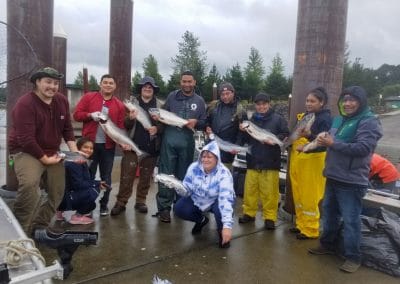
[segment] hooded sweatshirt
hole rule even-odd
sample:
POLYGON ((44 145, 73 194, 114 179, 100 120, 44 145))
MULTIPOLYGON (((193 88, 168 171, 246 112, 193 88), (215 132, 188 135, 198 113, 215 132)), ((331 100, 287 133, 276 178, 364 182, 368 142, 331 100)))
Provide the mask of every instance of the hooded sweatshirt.
POLYGON ((334 118, 333 124, 329 132, 334 138, 334 143, 328 148, 327 153, 324 174, 329 179, 347 184, 354 184, 367 187, 370 167, 370 160, 378 141, 382 136, 382 130, 380 122, 370 110, 367 104, 367 94, 363 88, 357 86, 353 86, 345 89, 340 96, 338 102, 339 111, 341 115, 334 118), (360 104, 357 112, 350 116, 346 115, 343 110, 343 99, 345 95, 350 95, 357 99, 360 104))
POLYGON ((222 218, 223 228, 232 228, 233 222, 233 209, 235 198, 232 175, 227 167, 222 164, 220 157, 220 151, 216 142, 212 140, 212 142, 204 146, 201 152, 208 151, 214 154, 218 160, 217 164, 213 170, 209 173, 205 172, 201 162, 201 154, 199 156, 199 160, 190 165, 184 178, 183 183, 187 191, 194 203, 200 210, 204 212, 209 210, 214 203, 218 200, 218 205, 222 218))

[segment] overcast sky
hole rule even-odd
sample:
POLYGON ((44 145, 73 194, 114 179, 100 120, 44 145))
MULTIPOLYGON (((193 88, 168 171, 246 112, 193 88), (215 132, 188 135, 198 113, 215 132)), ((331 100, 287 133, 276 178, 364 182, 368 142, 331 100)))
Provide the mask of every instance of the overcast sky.
MULTIPOLYGON (((267 72, 273 58, 278 52, 283 60, 286 74, 291 74, 293 69, 298 0, 293 0, 155 0, 135 0, 133 18, 133 43, 132 76, 136 70, 142 73, 142 61, 151 53, 158 60, 159 70, 166 82, 172 72, 171 60, 178 52, 178 42, 182 41, 182 35, 188 29, 201 41, 201 50, 207 51, 207 61, 210 66, 215 63, 222 76, 228 68, 237 63, 245 67, 251 47, 258 49, 262 55, 267 72)), ((67 35, 67 83, 72 83, 77 73, 84 66, 88 68, 89 72, 98 78, 108 70, 108 52, 110 0, 54 0, 54 21, 55 27, 61 26, 67 35)), ((365 67, 377 68, 384 63, 396 65, 400 64, 400 0, 349 0, 346 40, 350 48, 350 58, 360 57, 365 67)), ((0 20, 6 21, 6 0, 0 0, 0 20)))

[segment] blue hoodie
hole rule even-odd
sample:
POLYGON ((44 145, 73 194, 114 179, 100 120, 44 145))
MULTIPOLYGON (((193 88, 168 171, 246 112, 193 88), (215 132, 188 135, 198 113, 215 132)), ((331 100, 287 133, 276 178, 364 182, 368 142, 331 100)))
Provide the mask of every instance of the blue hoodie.
POLYGON ((325 165, 324 174, 327 178, 337 181, 349 184, 355 184, 363 186, 368 186, 368 180, 371 158, 378 141, 382 136, 382 130, 380 122, 371 112, 367 104, 367 95, 363 88, 357 86, 353 86, 345 89, 340 96, 338 102, 339 111, 341 115, 335 118, 329 132, 334 138, 334 144, 328 147, 325 165), (342 110, 342 105, 343 97, 348 94, 356 98, 360 104, 358 111, 353 116, 346 116, 342 110))
POLYGON ((220 157, 220 151, 216 142, 213 141, 203 147, 202 151, 208 151, 214 154, 218 160, 216 167, 210 173, 206 173, 203 168, 201 161, 201 153, 198 160, 190 165, 184 178, 183 183, 195 205, 203 212, 208 211, 217 199, 222 218, 223 228, 232 228, 234 222, 233 219, 233 209, 235 198, 232 175, 227 167, 222 164, 220 157))

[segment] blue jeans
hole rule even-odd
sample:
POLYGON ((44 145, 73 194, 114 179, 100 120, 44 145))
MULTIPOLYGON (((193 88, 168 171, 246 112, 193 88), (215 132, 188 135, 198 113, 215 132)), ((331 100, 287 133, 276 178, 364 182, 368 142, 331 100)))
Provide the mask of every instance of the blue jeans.
POLYGON ((323 247, 333 250, 335 250, 340 236, 341 221, 343 221, 343 233, 344 257, 352 261, 359 263, 361 262, 360 244, 361 238, 361 220, 360 216, 362 209, 362 199, 366 192, 366 187, 358 185, 352 185, 350 188, 349 185, 333 181, 328 179, 326 183, 326 188, 323 203, 323 231, 320 242, 323 247))
MULTIPOLYGON (((182 197, 178 200, 174 206, 174 211, 175 215, 182 219, 194 222, 199 224, 203 219, 203 213, 194 203, 190 196, 188 197, 182 197)), ((217 225, 217 229, 219 232, 222 231, 223 226, 222 221, 222 217, 219 208, 218 204, 218 200, 216 200, 208 211, 213 212, 215 220, 217 225)))
MULTIPOLYGON (((92 162, 89 169, 90 170, 91 178, 95 179, 97 168, 99 165, 100 175, 101 181, 105 181, 110 187, 112 183, 111 178, 112 171, 115 153, 115 147, 110 149, 106 149, 104 143, 95 143, 94 150, 92 157, 92 162)), ((101 208, 106 208, 108 203, 111 189, 105 189, 104 194, 99 203, 101 208)))

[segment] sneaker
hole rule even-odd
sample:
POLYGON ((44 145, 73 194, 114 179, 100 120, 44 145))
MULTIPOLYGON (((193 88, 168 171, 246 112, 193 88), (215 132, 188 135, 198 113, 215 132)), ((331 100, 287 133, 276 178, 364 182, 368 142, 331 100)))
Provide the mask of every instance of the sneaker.
POLYGON ((361 265, 360 263, 349 260, 345 260, 345 262, 338 268, 341 270, 345 272, 352 273, 356 272, 360 266, 361 265))
POLYGON ((298 234, 302 232, 298 229, 299 228, 293 227, 289 229, 289 232, 294 234, 298 234))
POLYGON ((308 251, 310 254, 319 255, 334 255, 335 253, 335 251, 329 249, 322 246, 322 245, 318 245, 320 246, 313 248, 309 248, 308 251))
POLYGON ((242 215, 244 216, 239 217, 238 221, 240 222, 238 223, 246 223, 253 222, 255 221, 255 217, 252 217, 246 214, 242 215))
POLYGON ((267 219, 264 222, 264 226, 266 230, 275 230, 275 225, 274 221, 267 219))
POLYGON ((138 212, 146 214, 148 211, 148 209, 145 203, 136 203, 134 207, 138 212))
POLYGON ((164 210, 160 212, 159 213, 159 217, 160 221, 166 223, 170 223, 171 221, 170 211, 168 210, 164 210))
POLYGON ((107 207, 101 207, 100 210, 100 216, 107 216, 109 215, 109 211, 107 207))
MULTIPOLYGON (((126 210, 126 207, 118 204, 115 204, 113 208, 111 210, 111 216, 115 216, 120 214, 126 210)), ((101 211, 100 209, 100 213, 101 215, 101 211)))
POLYGON ((63 211, 56 211, 56 221, 63 221, 65 220, 63 215, 63 211))
POLYGON ((85 225, 93 223, 94 221, 93 219, 83 215, 73 214, 69 222, 70 224, 85 225))
POLYGON ((196 223, 193 228, 192 230, 192 234, 195 235, 200 234, 203 227, 209 222, 209 217, 208 219, 205 215, 203 219, 200 223, 196 223))

